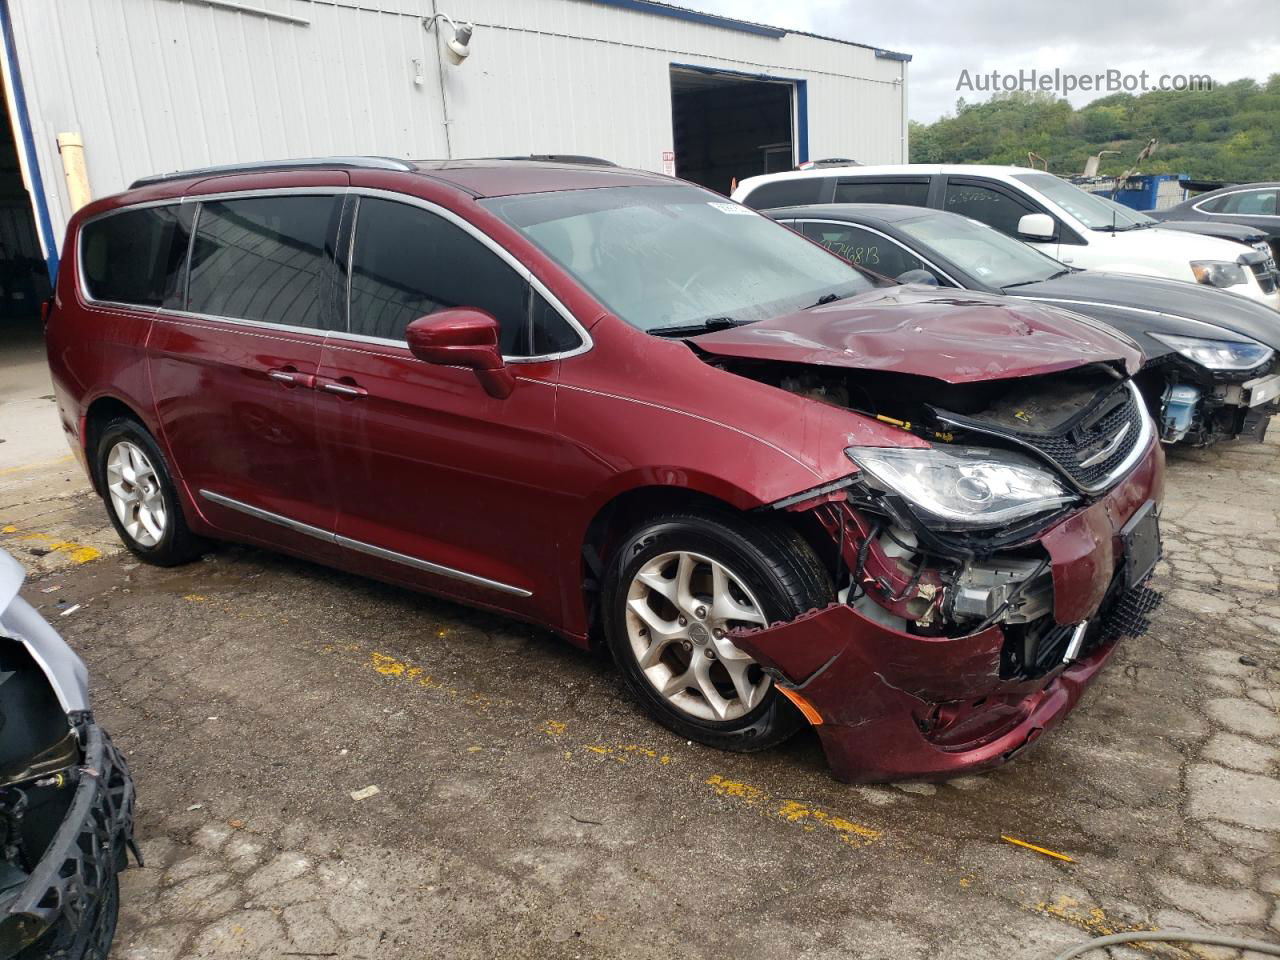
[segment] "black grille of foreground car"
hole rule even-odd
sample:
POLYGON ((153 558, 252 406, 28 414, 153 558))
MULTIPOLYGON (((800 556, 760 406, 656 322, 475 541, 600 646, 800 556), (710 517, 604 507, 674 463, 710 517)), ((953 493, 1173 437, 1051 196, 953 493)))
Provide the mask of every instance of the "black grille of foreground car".
MULTIPOLYGON (((1040 621, 1015 628, 1006 627, 1006 642, 1002 652, 1001 675, 1003 679, 1018 678, 1024 679, 1042 676, 1062 663, 1077 624, 1060 625, 1054 622, 1052 616, 1046 616, 1040 621)), ((1087 655, 1101 644, 1127 637, 1137 637, 1149 631, 1151 615, 1164 599, 1161 593, 1143 584, 1126 591, 1122 586, 1124 573, 1117 573, 1098 612, 1090 626, 1078 656, 1087 655)))
POLYGON ((1091 490, 1103 487, 1132 451, 1142 435, 1143 418, 1138 399, 1123 387, 1123 400, 1098 420, 1089 425, 1070 429, 1059 435, 1045 435, 1018 432, 1013 434, 1019 441, 1042 452, 1083 488, 1091 490), (1114 443, 1114 449, 1099 461, 1096 457, 1114 443))
POLYGON ((1150 616, 1164 600, 1162 593, 1141 584, 1120 594, 1115 603, 1104 613, 1099 638, 1105 640, 1126 636, 1137 637, 1147 632, 1150 627, 1150 616))
POLYGON ((1033 452, 1049 462, 1078 488, 1090 494, 1104 490, 1127 471, 1150 439, 1151 427, 1141 396, 1131 381, 1123 381, 1100 396, 1058 430, 1033 432, 940 410, 934 410, 942 423, 1005 439, 1033 452))

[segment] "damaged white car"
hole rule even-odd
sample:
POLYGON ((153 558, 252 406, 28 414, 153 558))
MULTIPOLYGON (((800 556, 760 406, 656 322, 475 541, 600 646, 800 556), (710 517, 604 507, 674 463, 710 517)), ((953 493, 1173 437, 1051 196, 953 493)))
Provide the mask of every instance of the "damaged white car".
POLYGON ((127 766, 105 732, 94 721, 87 697, 87 672, 81 660, 31 605, 17 595, 26 574, 14 558, 0 549, 0 960, 106 960, 114 934, 118 915, 118 873, 126 866, 129 849, 140 861, 132 836, 134 789, 127 766))

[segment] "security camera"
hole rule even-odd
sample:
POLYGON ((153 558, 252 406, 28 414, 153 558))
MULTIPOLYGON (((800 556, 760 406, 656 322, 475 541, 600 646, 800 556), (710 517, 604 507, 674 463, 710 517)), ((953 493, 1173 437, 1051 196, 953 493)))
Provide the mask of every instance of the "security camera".
POLYGON ((447 14, 439 13, 432 17, 424 19, 423 24, 425 29, 429 30, 441 20, 447 22, 452 31, 452 35, 446 42, 446 52, 450 62, 454 65, 461 65, 470 54, 470 42, 474 29, 473 24, 466 22, 457 25, 447 14))

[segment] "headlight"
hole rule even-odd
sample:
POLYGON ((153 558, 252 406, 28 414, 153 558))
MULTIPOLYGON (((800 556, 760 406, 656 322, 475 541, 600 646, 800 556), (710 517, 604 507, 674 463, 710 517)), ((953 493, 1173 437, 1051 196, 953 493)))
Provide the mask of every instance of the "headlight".
POLYGON ((1251 340, 1215 340, 1156 333, 1149 333, 1153 338, 1167 345, 1186 358, 1204 367, 1215 370, 1251 370, 1271 360, 1273 350, 1261 343, 1251 340))
POLYGON ((1028 457, 1007 451, 975 447, 938 447, 923 449, 849 447, 845 454, 882 488, 900 495, 921 518, 946 528, 978 528, 994 526, 1044 513, 1076 500, 1053 475, 1028 457))
POLYGON ((1197 282, 1216 287, 1227 287, 1247 283, 1247 277, 1243 267, 1237 263, 1228 261, 1191 261, 1190 266, 1197 282))

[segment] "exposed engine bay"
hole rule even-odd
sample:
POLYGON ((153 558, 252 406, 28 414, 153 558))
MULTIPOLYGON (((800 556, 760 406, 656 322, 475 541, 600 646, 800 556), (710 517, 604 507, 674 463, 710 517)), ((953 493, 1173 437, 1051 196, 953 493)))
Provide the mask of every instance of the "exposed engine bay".
POLYGON ((1167 355, 1151 365, 1136 378, 1150 409, 1157 415, 1161 440, 1166 443, 1183 443, 1190 446, 1205 447, 1223 440, 1241 439, 1263 442, 1271 417, 1280 411, 1280 377, 1275 374, 1271 363, 1247 374, 1214 372, 1180 360, 1176 355, 1167 355))
MULTIPOLYGON (((886 628, 921 637, 956 637, 976 634, 998 624, 1006 636, 1001 673, 1005 678, 1038 676, 1100 643, 1108 629, 1100 622, 1058 622, 1050 557, 1041 539, 1043 532, 1069 513, 1102 497, 1148 447, 1153 429, 1139 392, 1114 365, 1098 363, 1044 375, 956 384, 908 374, 716 357, 715 366, 815 400, 855 411, 929 441, 932 451, 848 451, 862 470, 845 486, 787 499, 776 506, 817 520, 836 549, 833 564, 839 601, 886 628), (1059 493, 1044 500, 1045 509, 974 524, 959 513, 949 519, 942 503, 934 512, 922 508, 925 496, 904 496, 902 490, 922 472, 921 452, 952 458, 960 465, 956 489, 981 511, 987 474, 965 464, 975 451, 1007 461, 1011 468, 1046 478, 1059 493), (894 479, 894 458, 907 464, 894 479)), ((1116 596, 1137 585, 1118 576, 1112 591, 1116 596)), ((1153 592, 1140 616, 1156 603, 1153 592)))

